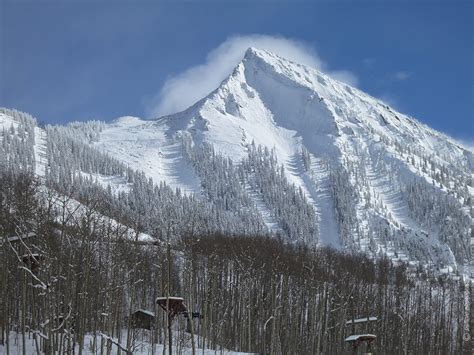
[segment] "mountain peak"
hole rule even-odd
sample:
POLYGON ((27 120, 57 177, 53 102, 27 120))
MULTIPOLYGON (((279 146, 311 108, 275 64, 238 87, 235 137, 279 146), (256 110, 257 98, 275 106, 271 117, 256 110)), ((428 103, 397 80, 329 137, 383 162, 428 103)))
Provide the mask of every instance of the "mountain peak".
POLYGON ((260 50, 255 47, 250 47, 245 51, 244 58, 249 58, 257 54, 260 50))
POLYGON ((247 59, 257 56, 263 57, 266 53, 269 54, 272 52, 254 47, 249 47, 246 51, 244 55, 244 59, 247 59))
MULTIPOLYGON (((244 64, 249 63, 262 62, 270 66, 274 69, 285 67, 289 68, 293 66, 298 67, 306 67, 296 63, 291 60, 281 56, 276 53, 263 49, 252 47, 250 47, 246 50, 243 61, 244 64)), ((294 67, 290 69, 294 72, 294 67)))

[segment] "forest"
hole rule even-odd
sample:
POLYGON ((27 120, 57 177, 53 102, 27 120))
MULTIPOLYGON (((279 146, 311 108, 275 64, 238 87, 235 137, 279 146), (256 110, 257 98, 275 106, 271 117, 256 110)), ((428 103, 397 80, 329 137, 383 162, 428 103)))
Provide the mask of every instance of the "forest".
MULTIPOLYGON (((207 144, 197 145, 186 135, 176 137, 182 148, 182 153, 201 181, 201 195, 189 195, 152 179, 89 145, 96 139, 104 125, 100 122, 74 123, 64 126, 47 126, 41 131, 33 117, 19 111, 0 109, 14 119, 14 123, 0 131, 0 295, 0 350, 8 354, 162 353, 169 350, 168 317, 155 300, 165 296, 181 297, 188 310, 176 315, 172 323, 174 353, 206 353, 204 349, 265 354, 331 354, 354 353, 353 344, 344 340, 355 334, 374 334, 370 351, 381 354, 433 354, 470 353, 467 329, 474 329, 471 305, 472 287, 459 272, 439 273, 447 254, 437 246, 427 250, 424 235, 407 238, 407 232, 386 214, 386 206, 370 192, 363 166, 369 152, 358 152, 361 161, 326 162, 337 223, 345 249, 339 252, 318 245, 320 220, 301 189, 290 183, 273 150, 250 143, 247 147, 248 156, 238 163, 224 157, 207 144), (280 227, 276 231, 269 231, 249 193, 257 194, 280 227), (396 252, 413 256, 420 262, 416 265, 389 259, 378 246, 392 243, 396 252), (374 206, 378 215, 362 215, 368 223, 363 226, 358 221, 358 205, 374 206), (100 181, 106 175, 122 180, 122 190, 116 190, 100 181), (363 254, 357 245, 364 237, 370 241, 363 254), (137 321, 137 312, 149 320, 146 326, 137 321), (38 140, 44 133, 47 137, 42 146, 38 140), (430 263, 435 253, 440 264, 430 263)), ((472 209, 471 201, 466 197, 462 207, 458 197, 467 196, 472 182, 426 158, 412 163, 432 177, 431 185, 422 179, 407 182, 401 181, 398 164, 381 160, 374 163, 397 188, 409 207, 412 219, 427 226, 443 221, 438 236, 449 245, 455 258, 461 263, 470 260, 469 237, 472 209), (440 195, 436 189, 451 182, 454 175, 459 181, 458 196, 440 195)), ((311 174, 312 155, 303 147, 301 157, 304 168, 311 174)), ((409 148, 395 145, 402 155, 410 153, 409 148)), ((365 351, 364 343, 355 350, 365 351)))
POLYGON ((160 310, 155 300, 165 295, 183 297, 189 311, 200 315, 195 318, 178 315, 173 322, 174 350, 177 354, 191 347, 190 322, 196 339, 195 349, 221 349, 264 354, 333 354, 350 353, 354 349, 343 340, 353 334, 373 334, 377 337, 372 346, 373 353, 439 353, 446 354, 468 352, 465 329, 471 311, 466 296, 470 286, 462 281, 428 275, 414 279, 409 276, 405 265, 394 265, 387 259, 372 260, 362 255, 341 253, 330 249, 309 247, 297 242, 291 243, 276 236, 210 233, 198 235, 184 234, 170 238, 163 236, 144 239, 124 225, 104 216, 92 207, 101 201, 91 201, 80 214, 65 208, 69 201, 43 188, 33 175, 27 173, 3 170, 0 174, 0 208, 1 262, 0 343, 6 353, 26 353, 27 344, 32 344, 35 352, 50 354, 93 353, 139 353, 145 344, 165 344, 167 340, 165 311, 160 310), (155 315, 149 330, 137 328, 132 314, 139 309, 147 310, 155 315), (360 324, 356 320, 363 318, 376 319, 360 324))

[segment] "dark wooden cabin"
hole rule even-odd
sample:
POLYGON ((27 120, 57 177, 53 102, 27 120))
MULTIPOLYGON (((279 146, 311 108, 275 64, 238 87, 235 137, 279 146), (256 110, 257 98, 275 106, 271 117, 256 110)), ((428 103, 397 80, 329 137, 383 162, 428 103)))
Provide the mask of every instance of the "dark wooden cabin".
POLYGON ((154 312, 142 309, 139 309, 133 313, 132 316, 132 327, 134 328, 138 328, 151 330, 152 329, 155 318, 155 316, 154 312))

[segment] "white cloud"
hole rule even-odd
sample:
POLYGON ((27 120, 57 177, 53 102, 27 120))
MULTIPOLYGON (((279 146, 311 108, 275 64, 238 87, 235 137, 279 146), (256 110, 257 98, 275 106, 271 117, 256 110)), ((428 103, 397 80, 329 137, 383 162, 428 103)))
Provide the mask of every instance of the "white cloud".
POLYGON ((354 73, 347 70, 327 71, 323 70, 326 72, 333 78, 355 87, 358 85, 358 78, 354 73))
POLYGON ((393 80, 399 81, 403 81, 408 79, 411 77, 411 73, 404 71, 398 71, 392 75, 393 80))
POLYGON ((190 68, 168 79, 155 97, 148 101, 146 109, 148 116, 157 117, 181 111, 187 108, 216 89, 219 85, 232 71, 235 66, 241 61, 246 50, 250 47, 268 50, 295 62, 323 70, 335 78, 354 86, 357 86, 357 77, 353 73, 344 70, 331 72, 327 70, 327 66, 320 58, 314 49, 309 45, 303 42, 282 37, 254 34, 255 35, 236 36, 230 37, 216 48, 209 52, 204 63, 190 68))

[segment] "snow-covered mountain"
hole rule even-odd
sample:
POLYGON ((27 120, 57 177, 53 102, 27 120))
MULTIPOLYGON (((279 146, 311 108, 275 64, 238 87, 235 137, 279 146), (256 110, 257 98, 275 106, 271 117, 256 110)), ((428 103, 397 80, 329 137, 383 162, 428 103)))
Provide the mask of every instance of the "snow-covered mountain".
MULTIPOLYGON (((313 69, 284 59, 267 51, 250 48, 242 61, 217 89, 185 111, 153 120, 144 120, 133 117, 122 117, 110 123, 95 124, 92 129, 86 124, 73 124, 62 130, 66 134, 111 157, 129 168, 143 172, 157 184, 162 181, 187 196, 193 196, 238 215, 244 221, 255 215, 254 225, 296 240, 338 248, 366 252, 372 255, 387 255, 393 260, 409 262, 412 266, 434 264, 437 268, 454 269, 459 266, 466 267, 471 261, 472 209, 474 154, 450 138, 395 110, 379 100, 313 69), (242 209, 249 215, 240 216, 242 209)), ((130 191, 125 175, 97 173, 79 170, 114 191, 130 191)), ((49 164, 39 163, 38 172, 47 174, 49 164)), ((41 145, 47 133, 35 128, 41 145)), ((238 222, 228 222, 233 226, 238 230, 238 222)))

